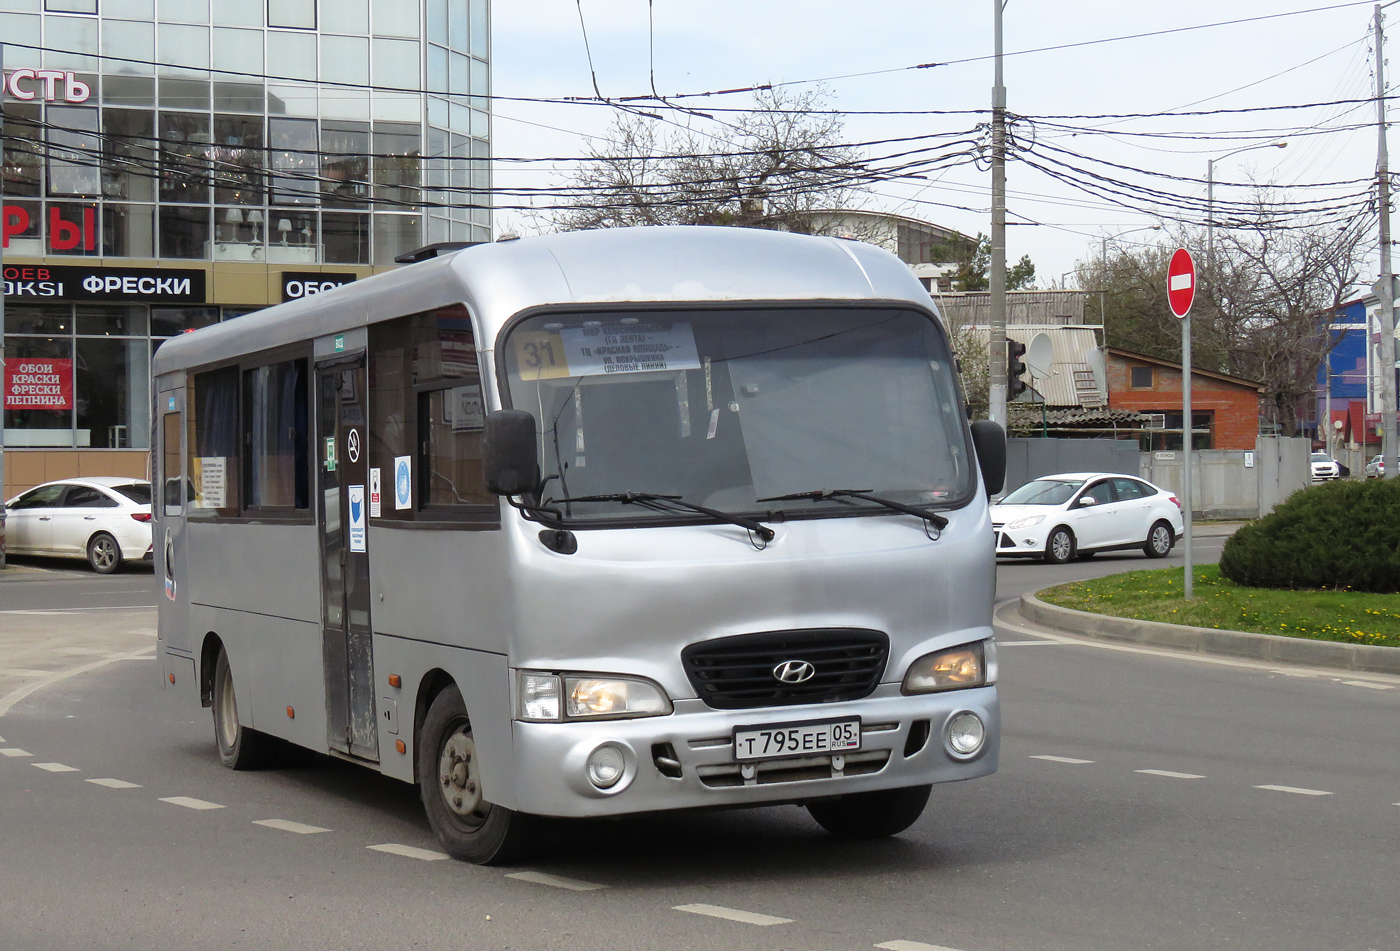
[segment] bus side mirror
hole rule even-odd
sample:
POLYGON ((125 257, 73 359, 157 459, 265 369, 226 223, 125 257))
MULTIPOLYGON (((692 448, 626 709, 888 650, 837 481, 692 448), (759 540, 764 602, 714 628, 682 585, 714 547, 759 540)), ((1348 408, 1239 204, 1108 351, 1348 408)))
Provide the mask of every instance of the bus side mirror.
POLYGON ((502 410, 488 413, 485 420, 483 447, 483 465, 485 480, 488 490, 497 495, 510 496, 536 493, 540 487, 540 472, 535 419, 529 412, 521 410, 502 410))
POLYGON ((1001 492, 1004 487, 1007 457, 1006 436, 1001 426, 993 421, 981 420, 971 423, 971 432, 982 476, 988 496, 1001 492))

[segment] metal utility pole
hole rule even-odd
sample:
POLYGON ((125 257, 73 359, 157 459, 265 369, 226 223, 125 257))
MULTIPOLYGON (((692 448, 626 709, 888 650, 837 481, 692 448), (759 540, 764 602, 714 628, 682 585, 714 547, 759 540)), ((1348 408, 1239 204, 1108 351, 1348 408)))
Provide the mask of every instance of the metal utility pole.
POLYGON ((989 390, 989 417, 1004 428, 1008 425, 1007 401, 1006 296, 1006 237, 1005 120, 1006 93, 1003 83, 1003 39, 1002 16, 1007 0, 992 0, 994 9, 994 83, 992 94, 992 192, 991 255, 989 279, 990 303, 989 390))
POLYGON ((1374 8, 1375 40, 1376 101, 1378 136, 1378 160, 1377 164, 1379 227, 1380 274, 1377 287, 1380 303, 1380 335, 1382 446, 1385 479, 1397 477, 1397 403, 1395 367, 1396 357, 1394 314, 1394 289, 1391 267, 1390 206, 1384 72, 1384 37, 1382 23, 1382 4, 1377 3, 1374 8))

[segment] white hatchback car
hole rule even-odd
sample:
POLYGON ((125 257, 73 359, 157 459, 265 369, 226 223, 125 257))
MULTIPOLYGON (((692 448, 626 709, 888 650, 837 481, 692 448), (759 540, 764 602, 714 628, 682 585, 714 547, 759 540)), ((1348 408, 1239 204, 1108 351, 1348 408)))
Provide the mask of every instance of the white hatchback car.
POLYGON ((94 571, 105 574, 115 572, 123 562, 152 559, 151 488, 149 481, 120 477, 89 477, 50 482, 30 490, 6 502, 8 553, 85 558, 94 571))
POLYGON ((1329 481, 1340 477, 1340 468, 1337 462, 1324 452, 1313 452, 1310 458, 1311 477, 1313 481, 1329 481))
POLYGON ((1076 557, 1087 558, 1100 551, 1141 548, 1150 559, 1167 556, 1185 527, 1178 499, 1166 490, 1138 478, 1112 473, 1070 473, 1044 476, 1023 485, 991 507, 991 517, 996 533, 996 551, 999 556, 1038 557, 1053 563, 1065 563, 1076 557))

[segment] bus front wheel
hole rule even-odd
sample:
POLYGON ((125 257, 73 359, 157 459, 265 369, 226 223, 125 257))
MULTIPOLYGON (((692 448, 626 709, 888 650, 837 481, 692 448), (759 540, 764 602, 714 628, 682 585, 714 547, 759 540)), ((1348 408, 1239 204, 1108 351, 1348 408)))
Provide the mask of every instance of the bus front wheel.
POLYGON ((274 765, 278 754, 278 741, 274 737, 240 725, 231 667, 226 652, 220 648, 216 664, 213 688, 213 717, 219 756, 224 766, 237 770, 261 769, 274 765))
POLYGON ((881 838, 896 835, 908 829, 920 817, 930 796, 931 786, 923 786, 849 794, 836 799, 814 801, 807 804, 807 808, 813 819, 831 834, 845 838, 881 838))
POLYGON ((529 844, 531 818, 487 801, 482 794, 480 765, 465 704, 457 686, 448 686, 432 702, 423 723, 417 751, 420 790, 427 817, 443 848, 456 859, 483 865, 507 863, 519 857, 529 844))

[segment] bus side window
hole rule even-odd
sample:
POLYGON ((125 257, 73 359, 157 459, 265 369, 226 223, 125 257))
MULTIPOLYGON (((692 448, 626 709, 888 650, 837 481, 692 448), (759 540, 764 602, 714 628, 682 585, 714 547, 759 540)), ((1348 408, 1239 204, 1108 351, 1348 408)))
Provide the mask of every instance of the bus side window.
POLYGON ((164 510, 165 516, 179 516, 183 509, 183 501, 181 489, 180 424, 180 412, 172 412, 162 415, 162 467, 164 510))
POLYGON ((192 375, 188 386, 188 405, 192 407, 188 445, 187 470, 191 485, 190 516, 237 516, 239 512, 239 374, 237 366, 223 369, 192 375))

